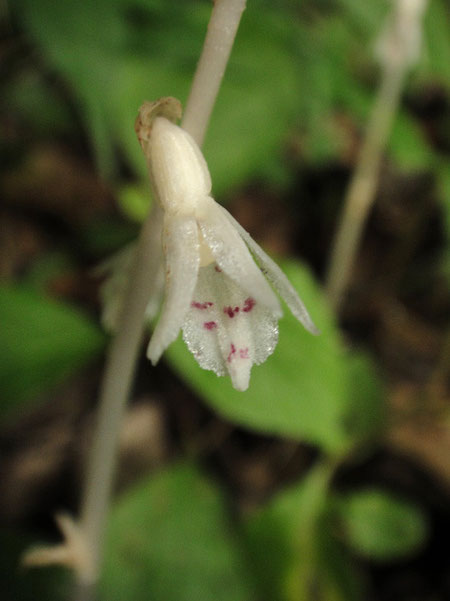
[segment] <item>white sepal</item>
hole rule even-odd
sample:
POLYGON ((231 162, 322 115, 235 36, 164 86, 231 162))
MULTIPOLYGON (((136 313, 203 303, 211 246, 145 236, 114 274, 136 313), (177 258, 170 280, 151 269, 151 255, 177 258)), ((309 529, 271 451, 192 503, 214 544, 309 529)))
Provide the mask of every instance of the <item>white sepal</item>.
POLYGON ((228 219, 224 215, 224 210, 211 198, 205 198, 199 205, 199 210, 197 214, 197 220, 204 239, 216 261, 219 267, 244 291, 273 312, 276 317, 282 317, 282 312, 278 299, 255 263, 246 245, 239 234, 228 219))
POLYGON ((253 239, 243 227, 238 223, 226 209, 219 207, 222 212, 230 223, 231 223, 254 254, 266 278, 275 288, 280 295, 284 300, 292 313, 309 332, 315 335, 320 333, 314 324, 304 304, 299 297, 296 291, 284 273, 278 266, 262 249, 253 239))
POLYGON ((191 302, 196 283, 199 266, 199 253, 198 230, 196 222, 192 217, 180 216, 173 216, 167 213, 164 218, 163 237, 163 247, 165 255, 166 276, 165 287, 165 297, 160 317, 149 344, 146 355, 155 365, 164 351, 177 337, 191 302))

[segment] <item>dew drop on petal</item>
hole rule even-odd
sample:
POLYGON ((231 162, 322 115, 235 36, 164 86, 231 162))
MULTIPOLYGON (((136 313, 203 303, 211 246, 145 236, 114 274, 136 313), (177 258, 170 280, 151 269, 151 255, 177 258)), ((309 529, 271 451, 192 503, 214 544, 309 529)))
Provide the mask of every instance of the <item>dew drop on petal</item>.
POLYGON ((218 375, 230 374, 234 388, 245 390, 248 386, 252 364, 261 364, 274 351, 278 338, 278 316, 273 314, 270 310, 258 303, 229 278, 224 272, 217 272, 214 265, 200 268, 193 302, 182 326, 184 339, 188 347, 202 368, 214 371, 218 375))

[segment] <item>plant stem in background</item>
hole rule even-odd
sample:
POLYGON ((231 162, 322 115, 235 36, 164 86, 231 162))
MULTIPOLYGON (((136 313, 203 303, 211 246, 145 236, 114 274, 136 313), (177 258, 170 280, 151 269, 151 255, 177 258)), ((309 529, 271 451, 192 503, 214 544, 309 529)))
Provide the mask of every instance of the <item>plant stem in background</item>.
POLYGON ((347 192, 342 213, 332 248, 330 262, 326 278, 326 292, 333 308, 339 313, 349 281, 364 228, 376 195, 382 155, 388 141, 394 119, 398 110, 405 79, 409 69, 419 59, 421 42, 421 19, 425 11, 427 0, 395 0, 393 11, 381 38, 378 48, 382 66, 382 73, 380 86, 355 171, 347 192))
POLYGON ((388 140, 394 118, 397 112, 404 80, 403 73, 396 68, 391 71, 385 72, 368 126, 366 136, 360 154, 356 168, 346 194, 343 210, 332 247, 331 258, 326 279, 326 293, 333 308, 339 313, 349 281, 363 231, 376 195, 382 154, 388 140))
POLYGON ((208 123, 219 89, 231 51, 243 11, 246 5, 246 0, 215 0, 202 53, 196 70, 191 89, 186 105, 182 122, 182 126, 194 138, 198 145, 202 146, 208 123))

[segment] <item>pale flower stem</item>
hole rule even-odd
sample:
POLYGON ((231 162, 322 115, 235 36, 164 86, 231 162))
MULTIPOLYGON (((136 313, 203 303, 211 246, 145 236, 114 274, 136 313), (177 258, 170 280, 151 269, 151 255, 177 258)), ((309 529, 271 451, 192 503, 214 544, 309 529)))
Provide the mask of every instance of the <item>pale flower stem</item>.
MULTIPOLYGON (((130 393, 144 330, 145 311, 151 292, 147 268, 152 248, 150 236, 151 222, 149 217, 142 227, 136 258, 117 333, 112 341, 105 368, 100 395, 97 423, 89 458, 81 506, 80 526, 86 549, 90 556, 89 576, 77 574, 75 601, 92 601, 95 597, 95 591, 101 568, 105 530, 110 503, 116 463, 121 422, 130 393)), ((197 69, 188 101, 183 125, 201 145, 237 31, 245 0, 216 0, 202 54, 197 69)))
POLYGON ((326 293, 333 308, 338 312, 340 308, 347 288, 362 234, 376 195, 382 155, 390 135, 392 124, 398 109, 405 76, 405 69, 400 65, 385 69, 382 80, 369 122, 366 135, 354 174, 345 197, 344 206, 331 252, 331 257, 326 280, 326 293))
POLYGON ((130 278, 130 282, 116 336, 113 338, 107 359, 100 393, 99 406, 95 433, 90 453, 81 505, 80 527, 83 534, 86 548, 90 556, 91 566, 89 571, 91 582, 86 582, 82 577, 77 593, 77 601, 84 601, 92 597, 92 591, 99 576, 106 519, 111 496, 121 422, 132 384, 137 359, 143 335, 145 310, 151 293, 151 280, 148 276, 147 266, 153 247, 151 239, 151 223, 149 219, 144 223, 139 239, 135 262, 130 278))
POLYGON ((246 0, 215 0, 202 53, 198 63, 182 121, 182 126, 194 139, 201 148, 209 120, 220 86, 232 48, 243 11, 246 5, 246 0))
POLYGON ((378 41, 376 53, 382 67, 382 75, 381 82, 359 159, 345 199, 343 211, 332 248, 330 262, 326 279, 326 292, 333 308, 338 312, 344 298, 364 227, 373 204, 377 189, 382 155, 388 141, 394 119, 398 109, 405 78, 410 68, 416 63, 420 56, 422 36, 422 22, 427 6, 428 0, 393 0, 392 8, 378 41))

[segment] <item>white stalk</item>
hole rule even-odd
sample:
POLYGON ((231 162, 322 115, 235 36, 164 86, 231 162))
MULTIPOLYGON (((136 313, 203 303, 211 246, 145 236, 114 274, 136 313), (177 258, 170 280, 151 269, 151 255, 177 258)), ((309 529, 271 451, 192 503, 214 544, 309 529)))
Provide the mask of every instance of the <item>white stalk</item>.
POLYGON ((242 14, 246 5, 246 0, 215 0, 202 53, 195 74, 182 121, 182 126, 194 139, 201 148, 209 120, 230 55, 242 14))
POLYGON ((326 292, 333 308, 339 312, 348 285, 363 232, 377 192, 381 160, 391 132, 393 122, 398 110, 406 76, 409 70, 419 58, 421 43, 421 21, 428 0, 394 0, 394 7, 377 46, 377 54, 382 66, 382 72, 380 85, 356 168, 346 195, 342 212, 332 247, 330 262, 326 279, 326 292))

